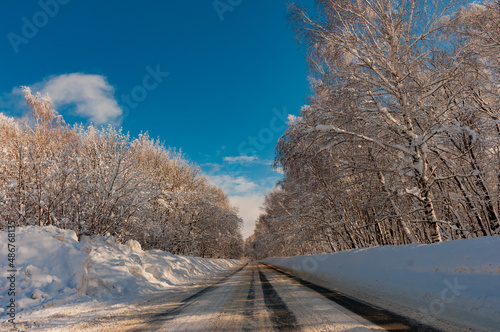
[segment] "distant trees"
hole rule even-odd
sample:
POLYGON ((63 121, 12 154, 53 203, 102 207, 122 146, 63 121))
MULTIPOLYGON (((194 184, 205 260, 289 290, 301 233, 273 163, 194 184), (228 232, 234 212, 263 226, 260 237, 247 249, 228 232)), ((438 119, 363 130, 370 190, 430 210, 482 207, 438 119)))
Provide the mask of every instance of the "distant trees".
POLYGON ((16 220, 19 225, 51 225, 75 230, 78 235, 111 234, 121 240, 136 239, 147 249, 158 248, 177 254, 219 258, 237 258, 242 254, 243 242, 240 231, 242 222, 221 189, 208 182, 196 166, 187 163, 180 154, 143 134, 134 139, 111 127, 101 129, 93 127, 68 126, 52 108, 50 101, 25 89, 25 95, 32 115, 20 122, 0 114, 0 227, 5 227, 7 220, 16 220))
POLYGON ((499 10, 499 3, 472 4, 460 8, 458 1, 317 0, 318 17, 312 19, 306 11, 292 4, 290 14, 301 40, 307 44, 314 92, 309 105, 302 109, 300 117, 291 122, 277 145, 276 163, 284 168, 285 176, 278 189, 267 196, 264 215, 260 217, 254 240, 249 244, 256 256, 332 251, 382 244, 429 243, 454 239, 499 234, 500 156, 500 140, 498 84, 499 10), (262 242, 270 237, 274 240, 263 249, 258 249, 262 242))

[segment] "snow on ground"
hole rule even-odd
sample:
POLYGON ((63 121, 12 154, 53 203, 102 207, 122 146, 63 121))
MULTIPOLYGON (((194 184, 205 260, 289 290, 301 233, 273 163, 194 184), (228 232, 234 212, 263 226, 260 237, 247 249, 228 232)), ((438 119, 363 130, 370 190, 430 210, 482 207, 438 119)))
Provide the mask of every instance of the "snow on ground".
POLYGON ((461 327, 476 330, 485 330, 498 331, 500 324, 500 236, 443 242, 429 245, 418 244, 395 246, 385 246, 370 248, 349 250, 330 254, 299 256, 287 258, 271 258, 263 261, 285 269, 309 281, 316 282, 373 304, 447 330, 455 330, 461 327))
MULTIPOLYGON (((32 227, 17 228, 15 240, 16 252, 15 263, 17 270, 15 274, 15 286, 16 322, 28 329, 33 328, 30 322, 56 315, 61 316, 66 312, 78 315, 79 311, 87 311, 97 307, 112 306, 118 303, 130 303, 147 298, 176 286, 188 284, 196 279, 222 271, 241 264, 238 260, 220 260, 178 256, 159 250, 142 251, 139 242, 129 241, 125 244, 118 243, 115 238, 102 236, 84 237, 79 242, 74 231, 51 227, 32 227)), ((9 305, 12 297, 7 293, 11 283, 9 269, 7 232, 3 230, 0 234, 0 255, 5 255, 0 260, 0 267, 2 274, 0 281, 0 329, 9 328, 13 325, 8 322, 9 305)))
MULTIPOLYGON (((461 326, 475 330, 497 330, 500 325, 500 236, 446 242, 429 245, 386 246, 351 250, 330 254, 265 259, 265 262, 287 269, 303 278, 338 290, 346 294, 447 330, 457 330, 461 326)), ((79 315, 90 317, 103 314, 108 310, 124 309, 126 305, 164 295, 166 290, 173 290, 182 285, 193 283, 196 279, 229 269, 242 263, 235 260, 217 260, 177 256, 157 250, 143 251, 135 240, 122 245, 112 237, 87 237, 78 242, 74 232, 53 227, 23 227, 16 230, 15 286, 16 320, 20 331, 59 326, 50 320, 61 318, 70 323, 79 321, 79 315)), ((9 269, 7 232, 0 232, 0 266, 2 273, 0 280, 0 330, 10 328, 11 324, 7 322, 11 297, 8 292, 11 283, 9 269)))

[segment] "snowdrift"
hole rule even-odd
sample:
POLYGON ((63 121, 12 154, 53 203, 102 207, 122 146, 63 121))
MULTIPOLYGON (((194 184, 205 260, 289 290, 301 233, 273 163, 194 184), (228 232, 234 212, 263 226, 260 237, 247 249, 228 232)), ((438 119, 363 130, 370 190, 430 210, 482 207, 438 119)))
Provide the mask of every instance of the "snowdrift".
MULTIPOLYGON (((104 302, 111 304, 118 302, 132 302, 175 286, 188 283, 196 278, 219 272, 240 264, 237 260, 219 260, 177 256, 158 250, 143 251, 138 241, 128 241, 125 245, 117 242, 115 238, 100 236, 82 238, 79 242, 74 231, 48 227, 24 227, 16 229, 16 288, 15 295, 17 311, 16 321, 30 320, 33 312, 43 308, 54 308, 61 305, 104 302)), ((11 282, 7 279, 8 262, 7 257, 7 231, 0 232, 0 251, 4 256, 0 261, 0 267, 3 272, 0 281, 0 312, 3 324, 8 324, 6 312, 11 297, 7 292, 11 282)))
POLYGON ((454 330, 459 327, 469 327, 475 330, 498 330, 500 323, 500 236, 443 242, 429 245, 418 244, 395 246, 385 246, 370 248, 349 250, 337 253, 266 259, 264 262, 280 267, 310 281, 318 283, 373 304, 447 330, 454 330))

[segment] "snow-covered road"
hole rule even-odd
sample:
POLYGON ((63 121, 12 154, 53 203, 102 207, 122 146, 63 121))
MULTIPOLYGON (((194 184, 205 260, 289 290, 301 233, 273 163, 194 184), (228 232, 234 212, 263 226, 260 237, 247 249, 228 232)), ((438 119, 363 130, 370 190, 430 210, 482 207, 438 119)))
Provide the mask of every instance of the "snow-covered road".
MULTIPOLYGON (((261 263, 252 263, 238 268, 214 281, 214 277, 208 278, 204 284, 186 289, 182 292, 154 304, 141 308, 140 321, 137 316, 122 327, 132 331, 269 331, 275 330, 296 331, 355 331, 380 330, 417 331, 417 323, 407 321, 401 317, 392 315, 388 312, 343 296, 337 293, 292 276, 261 263)), ((434 331, 421 325, 419 331, 434 331)))
MULTIPOLYGON (((449 331, 498 331, 500 312, 499 278, 500 274, 500 236, 451 241, 429 245, 419 244, 354 249, 335 253, 288 257, 278 257, 247 265, 240 261, 178 256, 158 250, 143 250, 135 240, 122 244, 112 237, 100 236, 77 240, 75 232, 52 227, 26 227, 17 229, 16 242, 18 271, 16 277, 16 327, 8 322, 7 307, 11 298, 7 293, 11 280, 5 277, 0 279, 0 309, 3 319, 0 330, 25 331, 79 331, 220 330, 361 330, 383 328, 404 330, 396 318, 328 290, 332 289, 406 317, 449 331), (301 278, 293 277, 282 270, 301 278)), ((7 233, 0 237, 0 251, 7 252, 7 233)), ((6 272, 6 259, 0 262, 0 269, 6 272)))

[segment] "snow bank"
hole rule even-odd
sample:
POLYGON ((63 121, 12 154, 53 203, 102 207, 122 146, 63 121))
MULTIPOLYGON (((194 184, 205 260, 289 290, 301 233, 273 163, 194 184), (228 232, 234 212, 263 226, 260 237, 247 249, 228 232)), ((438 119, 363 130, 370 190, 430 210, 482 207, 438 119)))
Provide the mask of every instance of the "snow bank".
MULTIPOLYGON (((99 236, 82 238, 80 243, 73 231, 51 227, 24 227, 16 229, 16 292, 15 296, 17 308, 16 321, 29 320, 31 314, 38 309, 54 307, 64 304, 91 302, 92 303, 105 302, 109 304, 116 302, 132 302, 176 285, 186 284, 196 278, 219 272, 240 264, 238 260, 219 260, 177 256, 158 250, 143 251, 138 241, 129 241, 125 245, 117 242, 115 238, 99 236)), ((6 257, 0 258, 0 268, 3 272, 0 281, 0 308, 1 322, 5 324, 8 318, 6 310, 11 298, 6 291, 10 285, 8 270, 7 232, 3 230, 0 234, 0 252, 6 257)))
POLYGON ((282 268, 313 282, 317 282, 368 302, 447 330, 453 330, 459 326, 488 330, 497 330, 500 325, 500 236, 443 242, 429 245, 416 244, 400 246, 385 246, 351 250, 329 254, 289 257, 291 258, 271 258, 264 261, 282 268))

